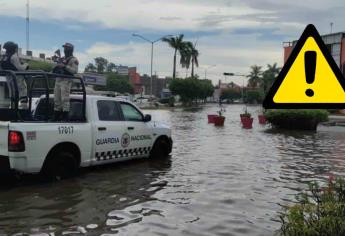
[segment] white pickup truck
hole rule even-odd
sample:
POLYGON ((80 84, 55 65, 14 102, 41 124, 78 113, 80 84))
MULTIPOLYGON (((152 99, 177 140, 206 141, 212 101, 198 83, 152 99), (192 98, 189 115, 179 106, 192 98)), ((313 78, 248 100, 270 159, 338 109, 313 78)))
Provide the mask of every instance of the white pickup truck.
MULTIPOLYGON (((99 96, 71 95, 70 100, 71 108, 68 122, 55 122, 51 121, 53 110, 53 95, 46 94, 41 96, 34 110, 30 110, 30 117, 20 120, 11 118, 7 113, 11 113, 15 108, 0 108, 0 147, 0 172, 5 173, 10 170, 22 173, 39 173, 53 177, 62 178, 75 175, 80 167, 94 166, 134 159, 158 156, 167 156, 172 150, 171 130, 166 126, 151 121, 151 115, 145 115, 131 102, 121 99, 99 96)), ((16 112, 20 111, 17 105, 16 112)))

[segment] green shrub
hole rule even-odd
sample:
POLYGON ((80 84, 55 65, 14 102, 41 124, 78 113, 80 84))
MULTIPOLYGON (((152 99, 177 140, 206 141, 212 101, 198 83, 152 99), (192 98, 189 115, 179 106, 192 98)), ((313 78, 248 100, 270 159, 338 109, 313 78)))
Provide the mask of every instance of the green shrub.
POLYGON ((254 104, 260 103, 262 102, 264 97, 263 93, 258 90, 250 90, 245 93, 245 98, 244 96, 245 103, 254 104))
POLYGON ((337 179, 334 181, 330 179, 327 188, 322 188, 316 183, 309 184, 309 191, 298 194, 296 198, 297 204, 285 208, 284 212, 280 214, 281 227, 279 233, 285 236, 298 236, 296 235, 310 236, 345 235, 345 179, 337 179))
POLYGON ((221 100, 227 100, 229 102, 233 103, 234 101, 235 100, 241 98, 241 92, 236 89, 230 88, 223 90, 220 97, 221 100))
POLYGON ((327 111, 331 114, 337 114, 339 111, 339 109, 328 109, 327 111))
POLYGON ((268 122, 274 126, 279 128, 292 129, 312 130, 316 130, 318 123, 327 121, 329 113, 324 110, 270 110, 265 112, 265 116, 268 122))
POLYGON ((192 77, 184 79, 178 79, 178 78, 171 80, 169 84, 169 88, 171 91, 173 95, 179 95, 182 102, 186 105, 192 105, 193 102, 200 100, 206 100, 208 96, 209 97, 213 95, 214 89, 214 88, 211 81, 209 80, 202 80, 192 77))
POLYGON ((28 61, 30 71, 31 70, 42 70, 47 72, 51 72, 54 66, 54 64, 46 62, 40 61, 28 61))

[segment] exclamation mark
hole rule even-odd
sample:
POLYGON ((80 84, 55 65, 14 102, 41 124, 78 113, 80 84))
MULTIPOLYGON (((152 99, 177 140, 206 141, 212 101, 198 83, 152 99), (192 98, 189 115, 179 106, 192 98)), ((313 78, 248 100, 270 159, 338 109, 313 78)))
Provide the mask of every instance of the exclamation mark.
MULTIPOLYGON (((306 51, 304 57, 305 55, 305 67, 306 81, 308 84, 312 84, 314 82, 315 78, 316 65, 317 53, 314 51, 306 51)), ((308 97, 313 97, 314 95, 314 91, 311 89, 307 89, 306 92, 305 92, 308 97)))

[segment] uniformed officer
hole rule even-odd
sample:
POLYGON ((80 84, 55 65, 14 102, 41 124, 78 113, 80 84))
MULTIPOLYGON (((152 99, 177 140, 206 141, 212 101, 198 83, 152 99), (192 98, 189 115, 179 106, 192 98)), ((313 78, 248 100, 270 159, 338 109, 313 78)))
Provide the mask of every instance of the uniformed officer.
MULTIPOLYGON (((61 77, 56 79, 54 91, 54 120, 58 121, 59 120, 68 120, 68 116, 70 109, 70 93, 72 82, 72 78, 65 78, 61 77)), ((73 76, 78 73, 78 67, 79 63, 76 57, 73 56, 74 46, 68 42, 63 45, 65 57, 61 58, 56 66, 53 71, 53 72, 62 74, 67 75, 73 76)))
MULTIPOLYGON (((3 47, 6 51, 5 55, 2 56, 0 60, 0 65, 3 70, 22 71, 24 71, 28 69, 28 64, 26 63, 21 63, 21 62, 18 55, 18 45, 15 43, 10 41, 5 43, 3 47)), ((19 97, 19 99, 23 108, 26 108, 28 100, 27 95, 27 85, 23 76, 17 76, 17 82, 19 97)))

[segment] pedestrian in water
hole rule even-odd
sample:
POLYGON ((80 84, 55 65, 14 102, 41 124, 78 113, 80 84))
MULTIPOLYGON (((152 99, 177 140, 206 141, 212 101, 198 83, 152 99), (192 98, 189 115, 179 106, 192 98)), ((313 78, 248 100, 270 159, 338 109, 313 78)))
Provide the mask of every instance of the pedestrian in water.
MULTIPOLYGON (((1 56, 0 62, 0 66, 2 70, 21 71, 29 70, 28 69, 29 67, 27 63, 22 63, 20 60, 18 53, 18 45, 13 42, 9 41, 4 44, 3 48, 6 50, 5 55, 1 56)), ((27 94, 27 85, 24 76, 17 76, 17 81, 19 100, 21 104, 21 107, 25 109, 27 108, 28 99, 27 94)), ((13 96, 12 94, 11 97, 13 96)))
MULTIPOLYGON (((70 109, 70 92, 73 78, 69 77, 67 78, 61 77, 56 79, 54 91, 54 120, 57 121, 63 120, 67 122, 70 109)), ((54 68, 53 72, 69 76, 73 76, 78 73, 78 69, 79 63, 77 58, 73 56, 74 49, 73 45, 69 43, 65 43, 63 46, 65 56, 59 60, 58 64, 54 68)))

